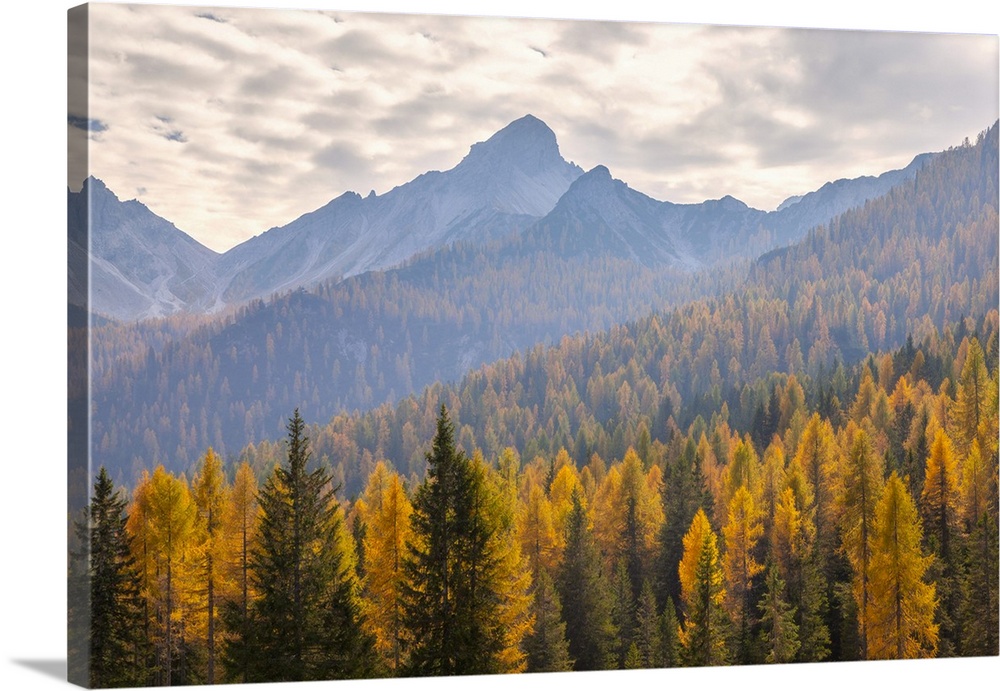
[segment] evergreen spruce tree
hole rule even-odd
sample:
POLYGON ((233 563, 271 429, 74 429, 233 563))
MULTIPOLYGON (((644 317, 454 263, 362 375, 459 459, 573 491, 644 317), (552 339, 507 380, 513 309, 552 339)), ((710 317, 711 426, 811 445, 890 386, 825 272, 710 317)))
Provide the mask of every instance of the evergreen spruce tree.
POLYGON ((678 576, 678 567, 684 552, 683 541, 686 528, 691 522, 700 507, 709 512, 712 503, 705 487, 697 457, 697 448, 693 440, 688 440, 681 454, 674 463, 670 464, 665 475, 662 496, 665 520, 659 536, 660 549, 657 568, 657 595, 660 603, 665 603, 668 596, 677 601, 681 595, 681 588, 678 576))
POLYGON ((963 636, 961 655, 994 656, 998 654, 998 600, 1000 593, 998 586, 998 575, 1000 568, 998 557, 998 528, 994 513, 988 510, 983 512, 969 537, 969 546, 964 584, 965 593, 961 615, 963 636))
POLYGON ((520 587, 520 565, 512 563, 510 548, 514 543, 512 516, 508 516, 507 500, 498 488, 491 486, 484 464, 469 459, 455 446, 453 425, 442 405, 431 450, 427 457, 428 471, 413 500, 411 550, 403 564, 407 580, 402 590, 404 626, 407 632, 409 657, 403 672, 420 676, 498 673, 520 671, 524 663, 523 654, 515 654, 526 626, 517 609, 528 604, 520 587))
POLYGON ((569 652, 574 661, 574 670, 590 670, 611 669, 615 667, 615 638, 617 634, 611 620, 611 603, 608 597, 609 587, 601 571, 601 559, 592 535, 587 527, 587 519, 578 493, 574 491, 572 499, 573 507, 568 521, 566 549, 557 582, 569 639, 569 652))
POLYGON ((621 557, 616 563, 612 585, 612 623, 617 632, 616 658, 619 669, 625 669, 625 659, 634 640, 636 604, 632 594, 631 582, 628 571, 628 563, 625 557, 621 557))
POLYGON ((762 637, 766 653, 764 661, 768 663, 785 663, 794 661, 800 646, 798 627, 795 622, 795 608, 787 602, 784 596, 785 584, 780 578, 777 567, 772 564, 767 574, 765 596, 759 604, 762 626, 762 637))
POLYGON ((661 630, 661 620, 658 614, 654 590, 648 580, 644 580, 637 605, 634 641, 640 656, 640 666, 644 668, 654 668, 663 666, 663 638, 661 630))
MULTIPOLYGON (((79 588, 81 597, 71 600, 89 606, 89 631, 82 632, 81 640, 88 644, 84 649, 72 651, 70 663, 82 670, 89 664, 89 686, 97 688, 138 686, 147 682, 141 667, 145 655, 142 643, 142 623, 139 576, 131 553, 126 525, 126 501, 115 488, 105 469, 101 466, 94 487, 94 494, 83 521, 76 525, 77 539, 86 547, 83 553, 76 555, 75 579, 70 586, 79 588)), ((85 625, 88 619, 79 612, 71 612, 71 625, 78 620, 85 625)))
POLYGON ((553 580, 543 567, 539 572, 534 586, 532 611, 535 622, 533 632, 524 638, 524 649, 527 656, 527 672, 548 672, 569 671, 574 666, 569 654, 569 647, 566 635, 566 624, 562 620, 562 608, 553 580))
POLYGON ((325 468, 308 471, 308 439, 304 434, 304 423, 297 409, 288 424, 288 465, 275 468, 259 495, 261 516, 256 544, 251 555, 250 568, 257 599, 252 602, 244 629, 236 632, 243 651, 239 658, 246 663, 245 681, 295 681, 368 677, 374 673, 374 639, 363 631, 358 605, 351 542, 325 468))
POLYGON ((679 665, 681 652, 680 627, 672 597, 668 598, 662 615, 660 619, 661 645, 661 662, 664 667, 675 667, 679 665))

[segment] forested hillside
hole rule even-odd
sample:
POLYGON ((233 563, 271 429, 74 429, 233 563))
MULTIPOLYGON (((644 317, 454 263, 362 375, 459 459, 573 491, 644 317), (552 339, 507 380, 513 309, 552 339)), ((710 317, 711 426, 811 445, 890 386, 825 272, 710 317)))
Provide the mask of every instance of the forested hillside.
MULTIPOLYGON (((313 461, 314 443, 295 410, 278 465, 256 473, 250 460, 227 469, 209 448, 190 480, 159 468, 143 475, 129 502, 101 469, 90 510, 92 612, 90 681, 96 686, 302 680, 387 675, 439 675, 997 654, 997 353, 998 315, 994 309, 981 322, 965 321, 923 342, 818 376, 772 375, 751 381, 748 390, 771 390, 771 399, 745 430, 721 402, 682 427, 670 413, 653 440, 643 421, 621 456, 593 454, 581 468, 564 449, 523 456, 510 446, 494 456, 463 449, 445 406, 434 415, 434 438, 421 440, 427 473, 410 482, 382 458, 365 473, 361 495, 350 501, 325 464, 313 461)), ((79 650, 71 650, 70 665, 80 665, 79 650)), ((71 627, 87 624, 71 611, 71 627)))
MULTIPOLYGON (((652 437, 663 439, 665 422, 672 414, 684 426, 700 415, 707 420, 724 402, 735 428, 746 432, 772 403, 775 381, 792 374, 815 398, 846 400, 849 383, 843 368, 874 353, 895 350, 912 341, 918 347, 958 323, 959 334, 971 331, 963 317, 978 323, 998 306, 997 131, 996 125, 974 146, 955 148, 919 174, 915 181, 811 234, 800 244, 762 256, 736 290, 699 300, 605 332, 564 338, 554 347, 539 346, 473 372, 456 385, 437 384, 395 405, 383 405, 363 415, 342 414, 312 429, 316 452, 354 494, 376 458, 389 458, 406 476, 423 476, 423 442, 433 434, 436 411, 442 402, 451 409, 462 444, 493 456, 510 445, 529 457, 566 448, 581 465, 596 451, 604 458, 620 457, 644 427, 652 437), (823 391, 815 382, 830 378, 823 391)), ((250 445, 246 453, 264 469, 281 457, 280 445, 264 442, 250 445)), ((937 385, 956 376, 944 363, 927 362, 929 379, 937 385)))
MULTIPOLYGON (((751 268, 738 264, 693 274, 679 269, 652 268, 608 253, 566 253, 564 228, 481 245, 458 245, 417 259, 395 272, 373 273, 251 304, 231 316, 195 329, 196 318, 108 325, 94 330, 95 457, 120 481, 133 482, 141 469, 159 461, 176 470, 188 469, 209 444, 225 457, 234 457, 244 445, 279 438, 287 410, 298 406, 306 420, 323 423, 346 410, 368 410, 440 382, 457 381, 472 368, 576 332, 593 333, 656 311, 655 321, 675 333, 670 373, 645 362, 649 376, 671 375, 656 388, 660 399, 672 388, 683 397, 707 395, 714 386, 742 387, 746 376, 801 357, 803 367, 857 359, 870 349, 895 347, 930 323, 939 326, 964 314, 982 313, 989 302, 980 288, 996 284, 996 249, 982 230, 995 223, 996 127, 975 144, 933 157, 913 181, 814 232, 793 248, 775 251, 751 268), (682 347, 683 331, 698 348, 682 347)), ((396 449, 407 459, 420 456, 415 444, 396 449)), ((474 431, 484 448, 497 447, 487 441, 485 427, 474 431)), ((569 435, 575 439, 584 421, 573 419, 569 435)), ((336 464, 341 460, 325 445, 319 450, 336 464)), ((418 430, 428 433, 432 424, 424 414, 418 430)), ((358 438, 353 441, 374 453, 375 446, 358 438)), ((582 397, 588 382, 573 382, 582 397)), ((519 431, 527 440, 538 430, 519 431)))

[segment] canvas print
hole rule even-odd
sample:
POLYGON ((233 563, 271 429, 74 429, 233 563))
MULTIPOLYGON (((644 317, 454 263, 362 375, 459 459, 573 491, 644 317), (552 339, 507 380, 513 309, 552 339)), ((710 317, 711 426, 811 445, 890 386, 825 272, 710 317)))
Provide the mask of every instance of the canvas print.
POLYGON ((958 35, 97 3, 70 10, 68 55, 69 677, 84 687, 128 687, 998 655, 998 36, 958 35))

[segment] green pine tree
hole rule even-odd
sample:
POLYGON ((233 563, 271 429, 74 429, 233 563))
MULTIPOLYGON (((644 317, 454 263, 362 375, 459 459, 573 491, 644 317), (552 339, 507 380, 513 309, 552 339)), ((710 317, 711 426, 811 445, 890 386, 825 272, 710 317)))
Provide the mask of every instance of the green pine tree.
POLYGON ((664 667, 677 667, 680 661, 681 645, 679 634, 680 629, 673 598, 668 598, 665 605, 663 614, 660 618, 661 650, 660 659, 664 667))
POLYGON ((253 586, 259 597, 251 604, 245 626, 235 634, 243 654, 225 658, 246 661, 245 674, 245 681, 295 681, 369 677, 375 672, 374 640, 363 629, 357 601, 357 588, 350 540, 326 470, 321 467, 308 472, 309 449, 303 421, 297 409, 288 424, 287 466, 276 467, 258 496, 262 518, 250 563, 253 586))
POLYGON ((648 580, 644 580, 637 605, 634 639, 641 661, 640 666, 644 668, 654 668, 663 666, 663 639, 661 629, 661 621, 658 615, 655 594, 651 584, 648 580))
POLYGON ((636 608, 632 593, 631 581, 629 577, 627 561, 624 557, 617 560, 612 585, 612 623, 617 632, 616 657, 618 669, 625 669, 625 659, 633 642, 636 608))
POLYGON ((998 655, 998 602, 1000 595, 998 584, 998 573, 1000 569, 998 558, 998 528, 994 513, 990 510, 985 510, 968 537, 969 546, 964 584, 965 595, 961 614, 963 637, 961 648, 961 655, 994 656, 998 655))
POLYGON ((592 670, 611 669, 615 667, 615 640, 617 633, 611 619, 611 603, 608 597, 609 589, 606 579, 601 572, 601 559, 593 537, 587 526, 587 518, 578 493, 573 491, 573 506, 567 525, 567 539, 564 557, 557 582, 569 639, 569 652, 574 661, 574 670, 592 670))
POLYGON ((796 610, 785 598, 785 583, 781 579, 776 566, 772 565, 768 572, 765 584, 766 589, 764 597, 759 604, 762 626, 762 639, 766 650, 765 663, 786 663, 794 661, 800 647, 798 628, 795 622, 796 610))
POLYGON ((681 588, 678 576, 678 566, 683 555, 683 536, 699 508, 710 512, 712 503, 705 488, 694 441, 689 439, 679 457, 667 467, 662 495, 665 520, 660 532, 659 541, 657 596, 660 603, 665 603, 667 597, 680 598, 681 588))
POLYGON ((421 676, 498 673, 519 671, 524 659, 515 649, 521 638, 512 630, 523 626, 515 610, 523 595, 510 572, 509 554, 502 553, 512 536, 506 496, 488 479, 488 469, 455 448, 454 429, 442 405, 431 452, 427 456, 428 470, 424 481, 418 488, 413 501, 411 549, 403 568, 409 580, 403 589, 403 618, 408 637, 409 655, 405 673, 421 676))
POLYGON ((89 610, 85 613, 74 609, 70 614, 70 625, 79 624, 87 629, 80 637, 84 644, 81 648, 71 650, 70 664, 95 688, 139 686, 147 682, 140 662, 145 658, 142 642, 142 621, 139 576, 130 552, 129 537, 126 531, 126 501, 115 488, 105 469, 101 467, 95 482, 93 496, 84 519, 76 525, 77 538, 87 551, 75 556, 74 578, 70 585, 81 595, 70 600, 89 610))
MULTIPOLYGON (((686 666, 712 666, 728 664, 730 660, 729 645, 731 624, 722 605, 725 595, 724 582, 715 535, 710 528, 704 530, 700 544, 690 543, 691 554, 686 548, 681 570, 689 557, 694 559, 693 576, 689 592, 685 585, 686 598, 685 617, 681 638, 682 646, 681 657, 686 666)), ((707 519, 699 512, 694 520, 707 527, 707 519)))
POLYGON ((524 649, 527 656, 527 672, 548 672, 569 671, 574 666, 569 654, 569 647, 566 635, 566 624, 562 620, 562 608, 553 580, 543 567, 539 572, 534 586, 532 611, 535 620, 534 629, 524 640, 524 649))

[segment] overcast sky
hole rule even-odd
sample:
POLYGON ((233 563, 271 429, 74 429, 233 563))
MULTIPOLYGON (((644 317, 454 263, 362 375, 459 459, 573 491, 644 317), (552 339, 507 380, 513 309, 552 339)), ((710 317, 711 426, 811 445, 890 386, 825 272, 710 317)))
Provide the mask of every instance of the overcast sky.
POLYGON ((91 5, 90 121, 71 116, 69 126, 90 129, 92 171, 123 199, 136 198, 208 246, 220 251, 320 206, 347 190, 382 193, 426 171, 451 169, 478 142, 527 112, 539 117, 555 131, 563 156, 587 169, 602 163, 633 188, 663 201, 696 202, 729 194, 768 211, 788 196, 809 191, 832 179, 878 173, 905 166, 916 153, 943 149, 974 136, 997 120, 997 36, 717 27, 698 25, 371 14, 344 12, 148 6, 91 5))

